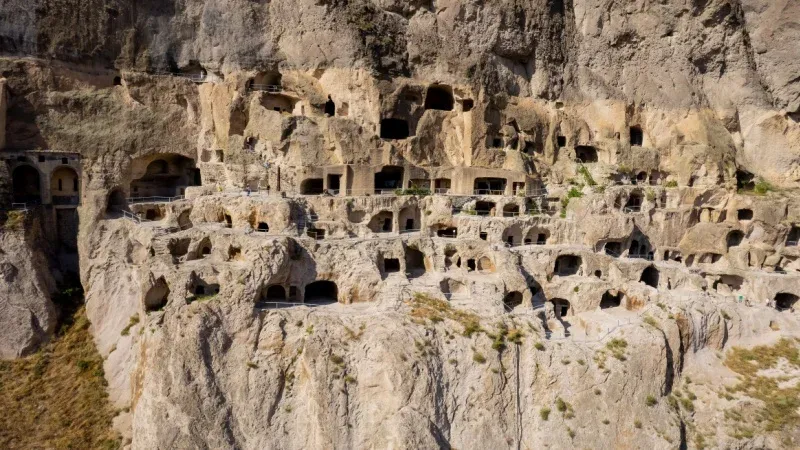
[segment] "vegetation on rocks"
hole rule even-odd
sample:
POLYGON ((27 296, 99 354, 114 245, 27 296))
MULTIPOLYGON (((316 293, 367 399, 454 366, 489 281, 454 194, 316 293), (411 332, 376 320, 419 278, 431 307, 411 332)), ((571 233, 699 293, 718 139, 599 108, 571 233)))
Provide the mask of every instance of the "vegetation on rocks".
POLYGON ((112 420, 116 413, 108 402, 102 359, 95 347, 89 329, 90 324, 82 307, 67 315, 54 339, 37 353, 26 358, 0 364, 0 448, 11 449, 119 449, 119 437, 111 428, 112 420))

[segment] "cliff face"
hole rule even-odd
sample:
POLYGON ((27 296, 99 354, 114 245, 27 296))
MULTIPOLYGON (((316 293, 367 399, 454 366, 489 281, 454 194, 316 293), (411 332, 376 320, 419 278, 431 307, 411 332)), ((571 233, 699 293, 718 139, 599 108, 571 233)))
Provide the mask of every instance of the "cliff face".
POLYGON ((50 299, 50 294, 55 291, 55 283, 49 269, 49 262, 41 244, 42 236, 39 224, 22 211, 12 211, 4 215, 2 227, 0 231, 0 359, 12 359, 32 353, 41 345, 47 342, 55 329, 57 315, 55 308, 50 299))
MULTIPOLYGON (((799 5, 791 0, 497 0, 143 0, 0 0, 0 191, 3 209, 20 198, 43 202, 26 220, 67 220, 73 212, 80 269, 93 336, 104 361, 111 400, 121 411, 116 424, 134 448, 683 448, 710 440, 735 448, 792 447, 798 427, 764 425, 742 433, 732 411, 751 411, 777 398, 730 394, 739 373, 725 364, 732 345, 778 345, 782 336, 797 336, 800 287, 798 188, 800 169, 799 5), (686 372, 705 386, 691 388, 686 372), (330 306, 298 306, 322 300, 330 306)), ((52 332, 51 278, 31 239, 56 247, 60 227, 49 226, 44 233, 0 234, 0 307, 10 326, 2 326, 0 355, 11 358, 32 350, 52 332)), ((792 368, 770 359, 764 367, 797 378, 792 368)))

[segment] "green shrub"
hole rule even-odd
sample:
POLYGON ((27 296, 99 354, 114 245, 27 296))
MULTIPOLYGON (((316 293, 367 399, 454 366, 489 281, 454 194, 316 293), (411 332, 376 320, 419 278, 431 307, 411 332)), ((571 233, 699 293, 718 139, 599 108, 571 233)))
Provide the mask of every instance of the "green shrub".
POLYGON ((131 328, 140 322, 140 319, 138 314, 136 314, 130 317, 128 325, 121 331, 121 336, 125 336, 129 335, 130 331, 131 328))
POLYGON ((578 174, 579 172, 583 176, 585 181, 588 186, 596 186, 597 184, 593 178, 591 174, 585 166, 581 165, 578 169, 578 174))
POLYGON ((670 188, 677 188, 678 186, 678 182, 675 180, 669 180, 665 185, 665 187, 670 188))
POLYGON ((473 361, 477 363, 482 364, 486 362, 486 358, 480 353, 476 351, 476 352, 473 353, 473 361))
POLYGON ((545 407, 540 410, 540 416, 542 419, 542 420, 546 421, 549 419, 549 415, 551 411, 549 408, 545 407))
POLYGON ((766 194, 767 192, 774 191, 774 187, 768 182, 762 179, 758 179, 760 180, 754 186, 753 192, 757 194, 762 195, 766 194))
POLYGON ((645 401, 645 403, 648 407, 652 407, 654 406, 658 403, 657 399, 653 396, 652 395, 648 395, 645 401))
POLYGON ((573 187, 568 191, 567 196, 569 198, 579 198, 583 197, 583 192, 576 187, 573 187))

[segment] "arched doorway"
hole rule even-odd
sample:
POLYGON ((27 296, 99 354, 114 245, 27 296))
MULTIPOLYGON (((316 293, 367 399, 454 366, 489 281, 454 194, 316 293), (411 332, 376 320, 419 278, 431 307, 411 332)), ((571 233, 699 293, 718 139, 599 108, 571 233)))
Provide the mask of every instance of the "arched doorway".
POLYGON ((658 288, 659 278, 659 272, 656 268, 652 266, 648 266, 642 273, 640 280, 642 282, 653 288, 658 288))
POLYGON ((21 165, 14 169, 12 173, 13 195, 14 202, 21 203, 37 204, 41 203, 41 181, 39 171, 34 167, 27 165, 21 165))
POLYGON ((106 209, 107 213, 115 212, 127 209, 127 202, 125 194, 120 187, 112 190, 108 197, 106 209))
POLYGON ((75 205, 79 204, 80 194, 80 180, 76 171, 69 167, 60 167, 53 172, 51 176, 50 188, 52 203, 56 205, 75 205))
POLYGON ((511 311, 515 308, 521 305, 523 300, 523 294, 517 291, 512 291, 505 295, 503 301, 506 311, 511 311))
POLYGON ((778 293, 775 297, 775 308, 779 311, 790 311, 796 308, 798 302, 799 296, 789 293, 778 293))
POLYGON ((284 287, 280 285, 272 285, 267 288, 266 295, 266 300, 273 302, 282 302, 286 301, 286 291, 284 287))
POLYGON ((304 298, 305 303, 318 305, 333 304, 338 302, 338 290, 337 286, 333 281, 321 280, 320 281, 316 281, 306 286, 304 298))
POLYGON ((571 314, 571 306, 568 300, 557 298, 555 298, 550 300, 553 304, 556 318, 561 319, 571 314))

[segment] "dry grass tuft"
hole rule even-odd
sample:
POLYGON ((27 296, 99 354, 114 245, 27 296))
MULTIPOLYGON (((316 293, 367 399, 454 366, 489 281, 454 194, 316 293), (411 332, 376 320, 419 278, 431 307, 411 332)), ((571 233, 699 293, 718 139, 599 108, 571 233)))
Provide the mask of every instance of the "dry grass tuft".
POLYGON ((405 303, 411 307, 411 316, 415 319, 423 321, 429 320, 433 323, 437 323, 447 319, 457 322, 462 325, 464 329, 462 334, 470 338, 474 333, 483 331, 481 328, 479 319, 477 315, 454 308, 446 301, 434 298, 422 293, 416 293, 412 299, 405 303))
POLYGON ((749 425, 768 431, 794 430, 800 427, 800 384, 794 383, 781 387, 781 382, 785 381, 785 377, 771 377, 759 375, 760 371, 774 368, 782 361, 793 369, 800 369, 800 343, 796 340, 784 339, 772 346, 758 346, 751 349, 733 348, 729 353, 725 361, 725 365, 740 375, 740 383, 728 390, 732 393, 739 393, 748 397, 760 400, 762 404, 755 413, 754 420, 749 425))
POLYGON ((108 401, 103 370, 103 361, 93 343, 84 309, 80 309, 62 325, 55 339, 33 356, 0 364, 0 448, 8 449, 37 448, 60 449, 119 449, 119 437, 111 428, 114 411, 108 401))

